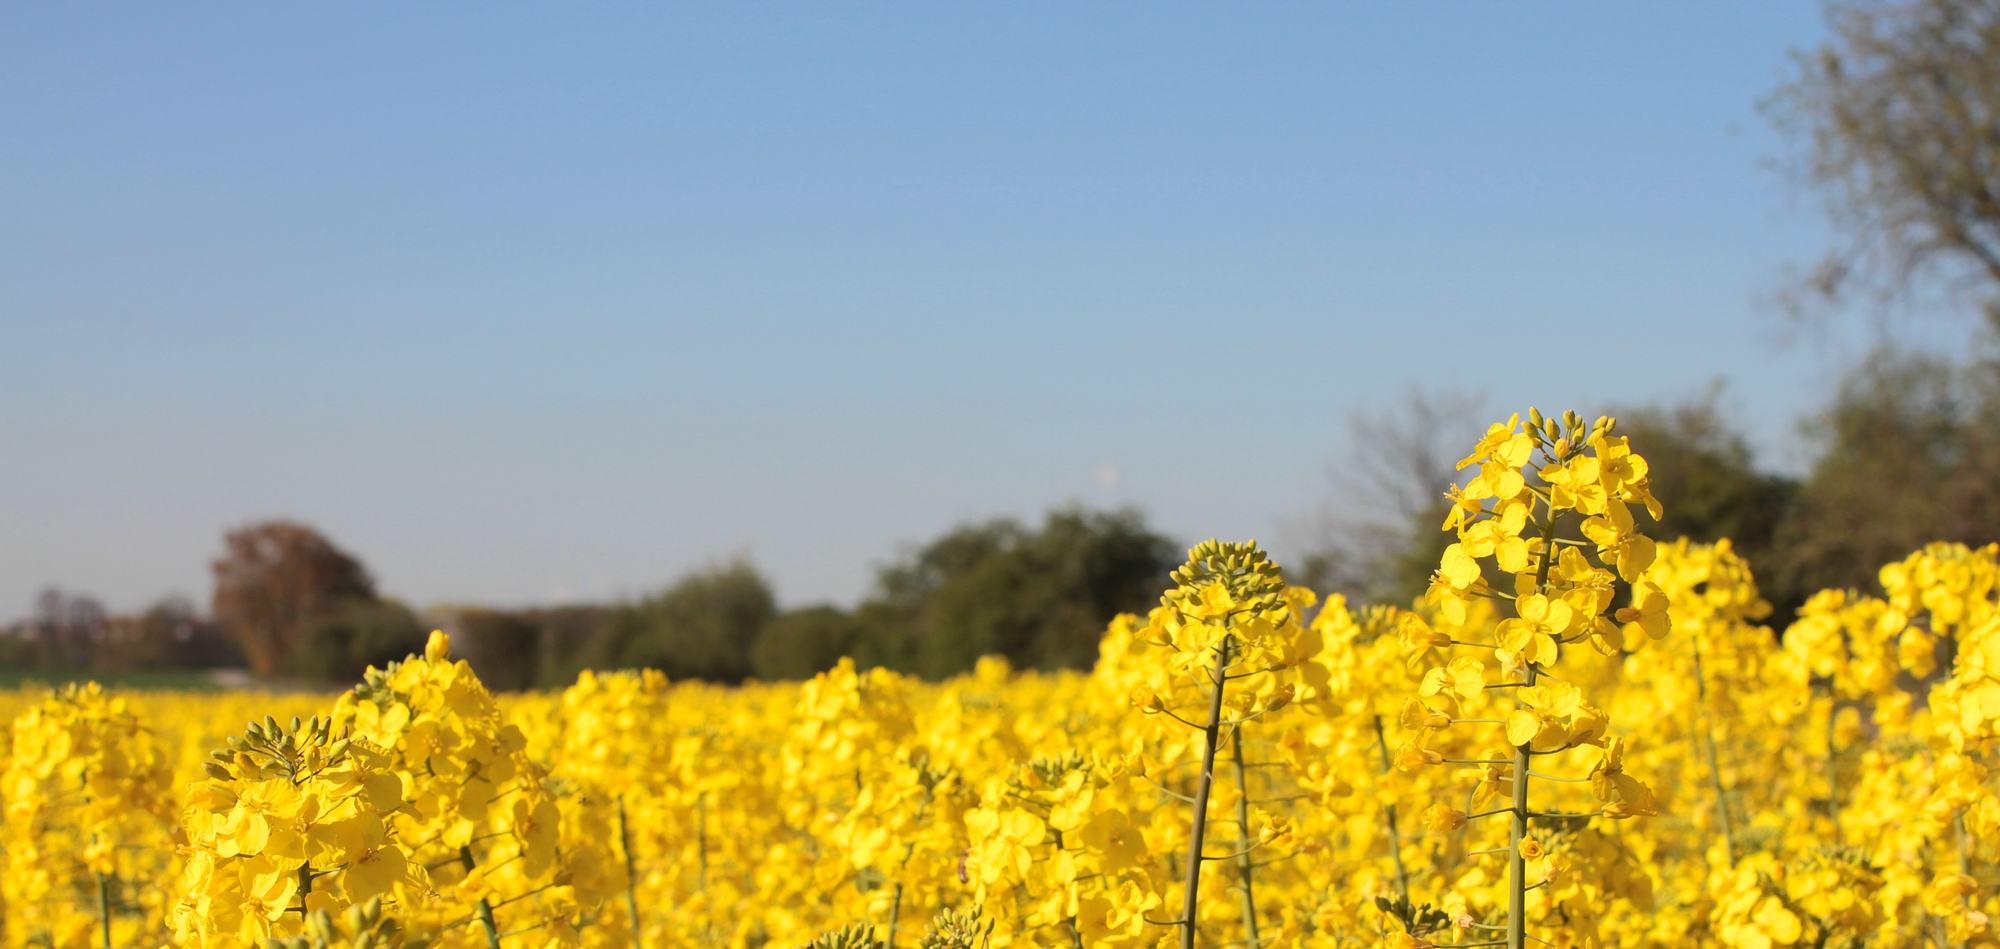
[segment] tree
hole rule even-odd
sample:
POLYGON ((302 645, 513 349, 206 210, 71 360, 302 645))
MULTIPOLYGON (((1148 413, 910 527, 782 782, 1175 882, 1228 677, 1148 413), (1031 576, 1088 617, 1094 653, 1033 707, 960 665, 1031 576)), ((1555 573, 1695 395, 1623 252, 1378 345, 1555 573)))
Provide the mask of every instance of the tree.
POLYGON ((1781 617, 1790 614, 1812 590, 1798 591, 1769 579, 1779 560, 1776 535, 1800 488, 1797 479, 1759 469, 1748 438, 1726 420, 1716 405, 1716 390, 1703 397, 1669 407, 1649 406, 1618 412, 1618 432, 1630 438, 1632 450, 1648 460, 1651 491, 1665 502, 1664 518, 1645 532, 1664 542, 1686 537, 1703 544, 1729 538, 1735 550, 1749 560, 1766 595, 1781 617))
POLYGON ((89 595, 67 593, 51 585, 37 596, 35 615, 30 624, 40 649, 40 666, 49 669, 83 669, 90 668, 97 643, 104 638, 109 614, 100 601, 89 595))
POLYGON ((543 659, 543 630, 528 613, 473 608, 450 611, 446 629, 451 633, 454 654, 468 661, 483 683, 494 691, 531 689, 540 683, 539 667, 543 659))
POLYGON ((1713 394, 1669 407, 1646 406, 1617 413, 1619 433, 1629 437, 1633 449, 1648 460, 1651 489, 1657 498, 1672 499, 1657 527, 1648 532, 1665 542, 1684 537, 1705 544, 1729 537, 1736 551, 1756 565, 1769 556, 1776 531, 1798 489, 1797 479, 1761 470, 1747 437, 1721 415, 1713 394))
POLYGON ((879 570, 876 592, 859 612, 868 627, 853 648, 871 651, 884 665, 937 678, 969 670, 982 655, 1002 654, 1018 669, 1088 668, 1094 663, 1105 624, 1119 612, 1142 612, 1155 605, 1168 571, 1181 560, 1176 544, 1149 529, 1138 511, 1090 512, 1073 507, 1050 512, 1039 530, 1030 531, 1008 518, 954 529, 905 559, 879 570))
POLYGON ((314 529, 300 523, 278 520, 252 524, 225 534, 225 554, 210 565, 216 582, 211 606, 215 620, 239 641, 254 673, 265 678, 281 671, 299 633, 308 623, 339 608, 347 600, 374 600, 374 583, 359 560, 342 551, 314 529))
POLYGON ((1779 128, 1803 146, 1797 170, 1823 196, 1828 214, 1845 239, 1807 276, 1798 302, 1838 303, 1859 291, 1887 299, 1936 281, 1946 289, 1983 291, 1989 315, 2000 321, 1994 290, 2000 289, 2000 0, 1915 0, 1899 3, 1873 1, 1832 4, 1827 10, 1832 39, 1817 51, 1795 53, 1796 74, 1765 103, 1779 128))
MULTIPOLYGON (((1839 304, 1861 295, 1884 303, 1937 293, 1945 303, 1970 299, 1985 307, 1989 329, 2000 330, 2000 0, 1861 0, 1828 6, 1831 39, 1819 49, 1795 56, 1796 72, 1765 104, 1778 126, 1801 146, 1796 171, 1818 193, 1843 240, 1805 280, 1794 302, 1839 304)), ((1833 404, 1809 425, 1821 453, 1774 535, 1774 550, 1759 574, 1779 600, 1823 587, 1874 588, 1877 567, 1935 539, 1985 543, 2000 537, 2000 403, 1995 384, 2000 372, 1991 358, 1964 360, 1899 352, 1885 346, 1848 371, 1833 404)))
POLYGON ((350 597, 303 622, 287 650, 280 669, 290 677, 317 682, 350 682, 360 680, 369 666, 380 668, 424 650, 429 629, 408 607, 394 600, 350 597))
POLYGON ((105 637, 92 661, 93 669, 112 669, 211 668, 242 665, 243 659, 238 644, 198 613, 193 603, 179 596, 171 596, 158 601, 137 615, 110 617, 105 637))
POLYGON ((830 605, 818 605, 782 612, 763 627, 753 650, 754 667, 758 677, 767 680, 794 680, 807 679, 836 665, 842 657, 853 657, 861 666, 888 665, 880 655, 856 655, 866 652, 868 623, 859 616, 830 605))
POLYGON ((1960 368, 1939 357, 1882 350, 1848 375, 1833 405, 1810 425, 1809 432, 1819 441, 1820 456, 1777 532, 1773 581, 1782 588, 1803 592, 1829 587, 1875 590, 1879 565, 1898 559, 1936 539, 1977 545, 2000 540, 2000 366, 1988 361, 1960 368))
POLYGON ((778 612, 769 585, 746 560, 737 559, 688 575, 669 588, 637 602, 614 606, 582 650, 583 665, 593 668, 655 668, 673 678, 700 678, 722 682, 738 682, 755 672, 751 654, 760 631, 778 612))

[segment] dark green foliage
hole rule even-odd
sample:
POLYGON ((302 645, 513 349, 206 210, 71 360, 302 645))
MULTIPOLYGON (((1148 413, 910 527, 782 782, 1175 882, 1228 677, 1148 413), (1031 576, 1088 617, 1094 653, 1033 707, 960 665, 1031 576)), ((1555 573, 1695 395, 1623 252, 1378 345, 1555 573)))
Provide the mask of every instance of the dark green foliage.
POLYGON ((280 669, 288 677, 324 682, 357 681, 369 666, 383 667, 408 655, 422 652, 430 628, 402 603, 387 599, 350 599, 305 623, 298 631, 280 669))
POLYGON ((1655 406, 1619 413, 1617 432, 1630 438, 1632 449, 1647 459, 1652 491, 1665 505, 1664 517, 1656 526, 1640 521, 1645 532, 1663 544, 1685 536, 1703 544, 1729 537, 1738 553, 1748 558, 1764 593, 1785 616, 1804 600, 1778 589, 1767 575, 1774 565, 1775 536, 1799 489, 1798 480, 1760 470, 1747 439, 1721 416, 1711 397, 1668 408, 1655 406))
POLYGON ((434 611, 434 623, 451 634, 453 656, 466 660, 489 688, 498 691, 562 688, 574 682, 577 671, 586 667, 583 654, 614 608, 597 605, 568 605, 511 610, 473 607, 442 608, 434 611))
POLYGON ((1181 560, 1174 543, 1151 531, 1137 511, 1097 512, 1067 509, 1050 512, 1039 530, 1031 531, 1008 519, 957 528, 879 574, 877 593, 864 608, 869 640, 886 665, 926 676, 941 677, 970 669, 980 656, 1003 655, 1018 669, 1088 668, 1094 663, 1104 626, 1119 611, 1143 612, 1156 604, 1168 571, 1181 560))
POLYGON ((686 576, 672 587, 639 601, 616 606, 607 611, 602 625, 584 646, 579 656, 584 666, 601 669, 652 668, 665 672, 671 679, 700 678, 723 682, 738 682, 754 673, 753 651, 759 631, 778 614, 769 584, 746 561, 737 560, 686 576))
POLYGON ((1009 518, 959 527, 878 572, 876 591, 854 611, 818 606, 784 613, 765 627, 755 651, 757 674, 768 679, 808 677, 851 655, 860 666, 881 666, 933 678, 970 670, 982 655, 999 654, 1021 669, 1089 668, 1094 662, 1105 625, 1119 612, 1144 612, 1156 604, 1170 569, 1182 559, 1176 544, 1149 529, 1138 511, 1092 512, 1072 508, 1052 511, 1034 531, 1009 518))
POLYGON ((1957 369, 1940 358, 1884 351, 1849 373, 1834 404, 1809 429, 1820 443, 1821 455, 1776 537, 1777 551, 1770 573, 1773 585, 1797 594, 1834 586, 1878 592, 1878 569, 1936 539, 1978 545, 2000 539, 2000 366, 1988 361, 1957 369))
POLYGON ((1759 559, 1769 552, 1772 538, 1798 486, 1797 480, 1759 470, 1747 439, 1723 420, 1711 401, 1699 401, 1665 409, 1650 407, 1619 416, 1617 432, 1630 438, 1632 449, 1647 458, 1653 495, 1672 500, 1658 526, 1647 533, 1664 542, 1685 536, 1703 544, 1730 537, 1739 553, 1759 559))
POLYGON ((457 611, 451 616, 452 648, 454 656, 467 660, 485 685, 492 691, 519 691, 537 687, 543 650, 543 628, 530 613, 475 608, 457 611))
MULTIPOLYGON (((767 680, 793 680, 807 678, 833 666, 844 656, 854 656, 867 639, 868 625, 861 617, 828 605, 821 605, 789 611, 781 614, 765 625, 753 650, 753 663, 758 677, 767 680)), ((862 660, 870 664, 882 664, 880 656, 869 656, 862 660)))

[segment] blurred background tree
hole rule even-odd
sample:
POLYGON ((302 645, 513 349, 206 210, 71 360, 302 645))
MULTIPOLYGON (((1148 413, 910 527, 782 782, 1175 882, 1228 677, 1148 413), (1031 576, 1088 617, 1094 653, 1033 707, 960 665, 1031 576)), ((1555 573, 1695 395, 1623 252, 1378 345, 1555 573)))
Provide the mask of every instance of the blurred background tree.
POLYGON ((287 670, 287 659, 299 637, 316 621, 340 610, 350 601, 374 601, 374 584, 361 562, 336 547, 313 528, 296 522, 277 520, 253 524, 225 533, 225 554, 211 563, 215 584, 211 609, 216 621, 238 641, 254 674, 269 678, 287 670))
POLYGON ((1957 366, 1940 357, 1884 350, 1847 376, 1833 405, 1809 425, 1820 455, 1774 539, 1776 549, 1766 570, 1780 589, 1803 592, 1829 586, 1876 590, 1878 567, 1935 539, 1984 545, 2000 537, 2000 366, 1990 359, 1957 366))
POLYGON ((116 615, 109 617, 104 638, 96 647, 91 666, 97 670, 203 669, 241 666, 244 658, 238 645, 185 598, 168 596, 135 615, 116 615))
POLYGON ((421 649, 429 628, 452 631, 455 651, 495 690, 561 687, 584 668, 657 668, 672 678, 737 683, 753 675, 771 679, 809 677, 850 655, 860 664, 937 677, 969 670, 982 655, 1000 654, 1021 669, 1088 668, 1094 661, 1104 625, 1119 611, 1143 612, 1155 605, 1168 570, 1179 561, 1179 545, 1152 530, 1136 509, 1105 512, 1066 508, 1054 510, 1033 530, 1009 518, 958 527, 879 569, 874 591, 852 610, 824 604, 780 611, 768 581, 743 557, 690 573, 654 593, 618 603, 518 609, 446 605, 420 615, 401 602, 380 596, 362 561, 306 525, 278 520, 228 532, 225 555, 215 561, 214 623, 205 622, 184 602, 165 602, 137 617, 109 617, 95 600, 54 591, 45 595, 36 617, 0 641, 0 666, 89 668, 93 656, 185 666, 224 665, 247 659, 260 677, 329 684, 353 682, 368 665, 382 666, 421 649))
POLYGON ((574 658, 584 668, 655 668, 673 678, 696 678, 735 683, 755 673, 752 656, 758 634, 779 612, 769 584, 745 559, 739 558, 690 574, 665 590, 637 601, 610 607, 598 628, 574 658))
POLYGON ((881 664, 935 678, 970 669, 981 655, 1005 656, 1018 669, 1088 668, 1094 663, 1105 624, 1120 611, 1143 613, 1156 604, 1168 571, 1180 561, 1180 546, 1150 529, 1136 509, 1096 512, 1067 508, 1050 511, 1037 531, 1005 518, 954 529, 907 557, 879 570, 875 592, 858 612, 863 639, 881 664))
POLYGON ((52 585, 38 594, 33 617, 26 626, 36 659, 42 667, 54 669, 90 669, 96 643, 106 638, 109 614, 100 601, 86 594, 68 593, 52 585))
POLYGON ((330 608, 309 617, 302 624, 278 666, 288 678, 317 682, 349 683, 359 681, 367 667, 384 667, 389 663, 423 651, 431 627, 401 602, 380 598, 345 597, 336 601, 330 608))
POLYGON ((175 669, 182 670, 240 666, 243 658, 237 646, 185 598, 171 597, 158 601, 137 614, 112 614, 94 597, 50 587, 40 592, 32 616, 0 631, 0 669, 57 674, 58 680, 70 673, 134 672, 175 669))
POLYGON ((869 635, 871 630, 892 628, 895 619, 865 605, 856 611, 845 611, 830 605, 818 605, 787 611, 773 618, 761 631, 753 652, 753 665, 759 678, 767 680, 804 679, 834 666, 843 657, 853 657, 860 666, 900 665, 903 644, 898 641, 893 655, 885 653, 879 637, 869 635))
POLYGON ((1088 668, 1095 660, 1104 625, 1120 611, 1143 612, 1155 604, 1167 571, 1179 561, 1179 546, 1149 528, 1137 510, 1097 512, 1068 508, 1051 511, 1036 530, 1006 518, 956 528, 879 570, 874 591, 852 610, 820 604, 779 613, 767 584, 748 563, 740 560, 689 576, 653 597, 611 608, 572 662, 575 667, 654 667, 676 676, 735 682, 751 674, 769 679, 809 677, 849 655, 859 663, 938 678, 967 670, 983 655, 1000 654, 1020 669, 1088 668))
POLYGON ((1874 352, 1847 370, 1831 405, 1805 425, 1816 458, 1775 533, 1769 555, 1753 562, 1776 593, 1793 601, 1822 586, 1876 590, 1878 566, 1936 538, 1979 544, 2000 540, 2000 363, 1995 360, 1995 330, 2000 328, 2000 0, 1917 0, 1899 3, 1838 3, 1828 6, 1829 39, 1820 49, 1795 54, 1793 75, 1764 106, 1796 148, 1790 168, 1820 199, 1841 240, 1786 296, 1795 313, 1822 321, 1849 304, 1871 305, 1878 317, 1897 307, 1984 311, 1969 345, 1948 347, 1949 356, 1905 349, 1888 342, 1880 322, 1874 352))

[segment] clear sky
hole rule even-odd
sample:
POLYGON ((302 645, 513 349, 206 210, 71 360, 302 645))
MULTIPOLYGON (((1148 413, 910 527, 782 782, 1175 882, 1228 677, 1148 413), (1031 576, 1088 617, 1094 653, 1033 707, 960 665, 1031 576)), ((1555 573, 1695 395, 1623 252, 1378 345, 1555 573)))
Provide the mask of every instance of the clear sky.
POLYGON ((878 563, 958 522, 1052 506, 1136 504, 1179 539, 1252 536, 1278 542, 1341 489, 1326 473, 1347 452, 1347 418, 1420 386, 1485 392, 1496 410, 1673 400, 1727 379, 1726 405, 1770 447, 1769 463, 1796 464, 1792 422, 1829 391, 1828 353, 1781 344, 1778 318, 1758 300, 1827 239, 1813 209, 1762 163, 1782 153, 1755 105, 1780 79, 1787 50, 1822 36, 1814 4, 339 4, 5 4, 0 21, 0 616, 21 614, 49 582, 131 608, 173 591, 204 601, 223 528, 280 514, 307 520, 365 559, 388 591, 411 600, 515 604, 638 594, 713 559, 747 551, 788 604, 859 598, 878 563))

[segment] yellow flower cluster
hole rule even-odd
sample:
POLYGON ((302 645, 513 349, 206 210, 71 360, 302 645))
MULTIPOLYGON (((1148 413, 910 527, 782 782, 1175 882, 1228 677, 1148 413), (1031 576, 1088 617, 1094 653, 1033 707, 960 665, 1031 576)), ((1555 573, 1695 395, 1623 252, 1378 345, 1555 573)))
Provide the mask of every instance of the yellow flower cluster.
POLYGON ((1775 632, 1749 566, 1730 545, 1649 539, 1638 524, 1658 512, 1645 465, 1608 421, 1530 414, 1492 427, 1466 462, 1474 477, 1452 493, 1451 544, 1422 602, 1361 608, 1293 586, 1256 544, 1199 544, 1149 615, 1116 618, 1090 673, 1018 673, 997 658, 939 684, 845 663, 805 683, 671 684, 656 672, 587 673, 563 692, 493 696, 443 638, 340 695, 7 693, 3 945, 321 949, 668 947, 863 949, 1300 949, 1485 947, 1991 947, 2000 886, 2000 547, 1931 546, 1881 570, 1882 595, 1827 590, 1775 632))
POLYGON ((5 807, 4 844, 8 870, 0 880, 9 937, 53 948, 119 944, 160 930, 165 908, 159 882, 172 877, 177 861, 169 834, 175 824, 169 770, 162 750, 122 697, 107 696, 95 683, 67 687, 25 710, 11 725, 11 752, 0 788, 5 807))
POLYGON ((1525 427, 1518 416, 1492 426, 1459 468, 1479 468, 1464 489, 1454 488, 1444 529, 1456 532, 1427 593, 1438 627, 1415 612, 1402 617, 1399 634, 1412 668, 1424 670, 1421 683, 1400 711, 1399 722, 1411 736, 1395 756, 1399 769, 1415 771, 1448 764, 1464 767, 1463 809, 1440 799, 1421 815, 1428 831, 1472 848, 1449 885, 1447 924, 1426 917, 1421 906, 1400 905, 1392 944, 1429 945, 1440 930, 1461 941, 1522 947, 1530 939, 1593 942, 1606 938, 1599 923, 1615 901, 1646 897, 1651 884, 1627 846, 1597 818, 1614 821, 1657 813, 1656 796, 1645 783, 1625 771, 1626 740, 1609 735, 1611 719, 1600 706, 1620 677, 1602 661, 1666 636, 1670 626, 1668 593, 1648 575, 1658 560, 1658 546, 1635 527, 1633 503, 1658 518, 1661 506, 1650 494, 1647 463, 1613 432, 1616 421, 1601 417, 1586 428, 1574 413, 1548 419, 1532 408, 1525 427), (1489 601, 1501 619, 1472 623, 1475 600, 1489 601), (1628 585, 1629 606, 1612 611, 1621 583, 1628 585), (1589 800, 1561 787, 1588 789, 1589 800), (1596 760, 1575 760, 1587 748, 1596 760))
POLYGON ((355 845, 337 855, 348 903, 393 893, 398 916, 415 928, 436 933, 443 946, 493 946, 504 932, 528 934, 537 946, 623 946, 630 929, 591 926, 606 895, 623 885, 622 869, 606 845, 611 835, 602 807, 581 792, 566 816, 544 768, 526 756, 527 737, 520 727, 504 720, 493 698, 464 661, 450 661, 448 637, 434 632, 424 655, 369 672, 363 684, 340 697, 327 721, 351 743, 350 755, 368 754, 396 794, 350 838, 355 845))

